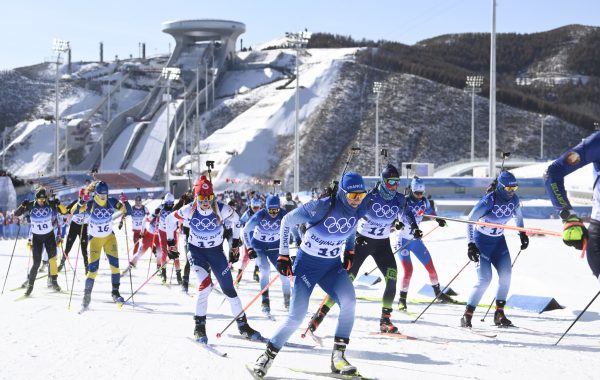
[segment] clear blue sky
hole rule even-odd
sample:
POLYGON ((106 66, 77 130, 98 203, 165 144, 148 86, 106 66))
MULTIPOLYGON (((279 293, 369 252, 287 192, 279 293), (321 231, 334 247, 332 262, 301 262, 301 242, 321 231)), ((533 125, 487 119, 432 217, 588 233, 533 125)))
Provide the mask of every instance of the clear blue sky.
MULTIPOLYGON (((146 42, 147 54, 167 53, 173 38, 161 32, 161 22, 183 19, 217 18, 240 21, 246 24, 247 32, 242 36, 245 46, 259 44, 283 35, 287 31, 298 31, 307 28, 311 31, 350 35, 355 38, 386 39, 411 44, 423 39, 447 33, 476 32, 489 32, 491 28, 491 0, 309 0, 301 1, 233 0, 145 0, 137 1, 119 0, 59 0, 55 1, 20 0, 4 1, 0 9, 0 70, 39 63, 52 56, 52 38, 58 38, 71 41, 74 61, 98 59, 98 42, 104 41, 104 58, 112 60, 116 54, 121 58, 138 55, 138 42, 146 42)), ((600 0, 497 0, 497 32, 529 33, 543 31, 569 24, 600 25, 600 0)))

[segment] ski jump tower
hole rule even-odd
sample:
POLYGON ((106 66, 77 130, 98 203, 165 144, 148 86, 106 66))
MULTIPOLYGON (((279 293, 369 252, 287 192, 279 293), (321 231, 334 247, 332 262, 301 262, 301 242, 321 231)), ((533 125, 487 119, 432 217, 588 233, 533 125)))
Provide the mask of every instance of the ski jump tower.
POLYGON ((237 38, 246 30, 245 24, 240 22, 224 20, 200 19, 198 20, 189 20, 171 21, 163 23, 162 31, 173 36, 176 42, 175 48, 171 56, 171 60, 180 55, 181 51, 186 49, 195 44, 205 42, 220 43, 222 53, 219 58, 225 61, 214 64, 218 67, 226 61, 233 60, 237 38))

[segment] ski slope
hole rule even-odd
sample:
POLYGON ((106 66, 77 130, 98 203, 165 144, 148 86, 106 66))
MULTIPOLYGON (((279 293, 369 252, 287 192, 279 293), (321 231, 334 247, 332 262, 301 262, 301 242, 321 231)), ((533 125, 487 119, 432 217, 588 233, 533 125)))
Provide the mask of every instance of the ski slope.
MULTIPOLYGON (((103 255, 92 298, 91 309, 82 315, 77 314, 83 291, 82 263, 80 257, 72 310, 67 310, 68 296, 49 292, 43 279, 37 282, 31 299, 14 301, 23 291, 8 291, 23 282, 28 262, 25 241, 20 239, 17 244, 5 292, 0 298, 3 327, 0 331, 1 379, 71 379, 84 377, 96 379, 250 379, 243 364, 255 361, 266 345, 232 338, 228 334, 237 335, 235 324, 219 340, 214 336, 229 323, 232 317, 227 302, 220 307, 222 296, 214 290, 209 299, 207 330, 210 342, 229 355, 225 358, 217 357, 191 342, 195 299, 181 293, 175 284, 169 289, 154 279, 135 296, 135 303, 155 311, 126 306, 120 311, 110 301, 110 271, 103 255)), ((507 316, 517 325, 537 332, 520 329, 501 330, 491 326, 492 316, 480 323, 485 308, 478 308, 473 319, 474 326, 498 334, 496 338, 485 338, 456 328, 465 306, 436 304, 414 325, 410 316, 394 312, 391 318, 403 333, 424 339, 413 341, 369 335, 377 330, 381 307, 379 302, 358 300, 356 318, 347 357, 364 375, 384 379, 532 379, 543 378, 596 379, 600 370, 600 300, 596 301, 558 346, 552 345, 599 289, 600 285, 576 251, 563 245, 560 239, 548 236, 532 236, 529 249, 521 253, 515 265, 510 295, 519 294, 554 297, 567 308, 538 314, 514 309, 507 309, 507 316), (438 343, 425 341, 434 338, 438 343)), ((277 357, 267 377, 271 379, 321 379, 325 377, 293 372, 290 368, 329 373, 329 361, 338 308, 334 307, 317 332, 324 340, 326 346, 309 348, 285 347, 277 357)), ((452 278, 467 262, 465 224, 451 223, 447 228, 439 228, 424 240, 432 254, 442 285, 452 278)), ((276 281, 270 291, 273 313, 277 319, 275 323, 262 316, 259 301, 248 309, 250 325, 269 337, 284 319, 280 283, 276 281)), ((466 300, 476 279, 475 268, 471 262, 452 285, 460 300, 466 300)), ((416 292, 428 282, 426 270, 414 259, 414 271, 408 299, 429 299, 416 292)), ((238 290, 243 304, 248 303, 259 290, 251 275, 251 262, 238 290)), ((9 262, 13 241, 1 240, 0 266, 3 278, 9 262)), ((144 258, 133 272, 133 285, 136 289, 146 278, 149 263, 144 258)), ((355 290, 360 297, 380 297, 384 288, 381 282, 371 287, 358 286, 355 290)), ((525 220, 526 226, 560 231, 560 223, 555 220, 525 220)), ((119 245, 121 268, 126 265, 127 252, 124 231, 115 229, 119 245)), ((514 259, 520 245, 517 233, 507 232, 508 244, 514 259)), ((309 314, 315 311, 324 293, 317 287, 311 299, 309 314)), ((123 277, 120 291, 125 298, 130 294, 129 277, 123 277)), ((289 342, 313 346, 313 340, 300 338, 298 331, 289 342)), ((488 304, 494 296, 494 281, 481 301, 488 304)), ((409 310, 414 313, 422 311, 426 305, 410 303, 409 310)), ((425 233, 435 226, 435 222, 423 222, 422 228, 425 233)), ((360 272, 375 268, 370 258, 360 272)), ((58 282, 65 289, 65 279, 62 273, 58 282)), ((74 264, 76 251, 72 251, 71 258, 74 264)), ((70 286, 73 272, 68 272, 70 286)))

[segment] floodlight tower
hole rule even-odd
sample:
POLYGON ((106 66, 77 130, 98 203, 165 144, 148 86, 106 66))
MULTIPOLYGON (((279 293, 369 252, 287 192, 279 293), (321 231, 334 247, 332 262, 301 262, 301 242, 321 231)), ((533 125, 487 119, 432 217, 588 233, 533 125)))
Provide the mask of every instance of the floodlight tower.
POLYGON ((170 151, 170 113, 171 99, 170 90, 171 82, 179 79, 182 71, 178 68, 170 67, 166 67, 162 69, 161 77, 166 80, 167 84, 167 93, 163 95, 163 99, 166 103, 167 116, 166 125, 166 131, 167 135, 166 142, 166 164, 165 187, 167 190, 170 189, 170 172, 171 168, 170 151))
POLYGON ((475 93, 481 92, 481 86, 483 83, 483 76, 467 76, 466 83, 468 89, 470 89, 472 96, 471 134, 471 154, 470 161, 473 162, 474 160, 474 154, 475 146, 474 148, 475 125, 475 93))
MULTIPOLYGON (((55 92, 55 176, 59 176, 59 109, 59 76, 60 54, 70 50, 69 41, 57 39, 53 39, 53 50, 57 53, 56 60, 55 92)), ((65 146, 65 155, 66 153, 67 146, 65 146)), ((66 130, 64 135, 67 135, 66 130)))
POLYGON ((379 175, 379 102, 380 94, 383 89, 383 83, 375 81, 373 84, 373 91, 376 95, 376 101, 375 124, 375 171, 374 175, 377 176, 379 175))

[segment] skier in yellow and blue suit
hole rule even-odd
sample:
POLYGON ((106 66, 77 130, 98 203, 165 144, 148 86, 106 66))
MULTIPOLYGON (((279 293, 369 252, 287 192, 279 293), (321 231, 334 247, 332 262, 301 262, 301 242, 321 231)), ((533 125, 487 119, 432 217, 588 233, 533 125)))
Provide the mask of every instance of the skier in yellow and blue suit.
POLYGON ((86 204, 80 206, 77 212, 85 212, 89 217, 88 233, 89 235, 89 261, 87 277, 86 279, 82 307, 87 308, 91 300, 91 293, 99 266, 100 255, 103 248, 111 267, 112 297, 115 302, 123 303, 123 299, 119 294, 120 278, 117 242, 112 227, 113 221, 112 217, 115 211, 123 212, 127 215, 131 215, 131 207, 128 202, 108 197, 108 185, 102 181, 98 181, 95 186, 95 194, 92 200, 86 204))

